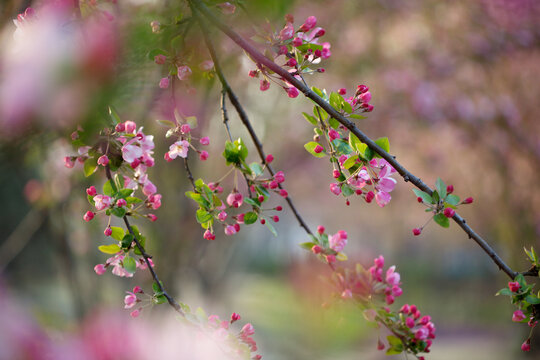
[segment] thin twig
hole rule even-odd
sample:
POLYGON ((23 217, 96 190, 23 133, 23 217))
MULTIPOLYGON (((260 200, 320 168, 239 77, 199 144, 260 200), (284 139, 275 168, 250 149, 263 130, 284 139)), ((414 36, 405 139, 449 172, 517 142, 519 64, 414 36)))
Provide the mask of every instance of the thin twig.
MULTIPOLYGON (((266 156, 263 149, 263 146, 254 130, 246 113, 235 94, 229 85, 220 66, 216 53, 210 38, 208 36, 208 31, 202 18, 198 17, 198 21, 202 31, 205 41, 207 47, 214 63, 214 66, 219 79, 224 89, 228 93, 229 100, 237 112, 242 122, 248 131, 261 160, 266 166, 270 174, 274 176, 275 172, 270 164, 266 163, 266 156)), ((303 219, 296 208, 290 196, 287 196, 286 201, 300 225, 309 234, 313 234, 303 219)), ((280 183, 278 188, 283 189, 280 183)))
MULTIPOLYGON (((410 172, 396 160, 394 156, 385 151, 370 138, 356 127, 355 124, 340 113, 327 102, 284 69, 266 57, 242 37, 214 16, 200 0, 189 0, 209 21, 211 24, 219 29, 251 56, 254 61, 263 65, 277 74, 294 86, 328 113, 332 117, 338 121, 347 128, 372 150, 388 162, 401 176, 406 182, 410 182, 421 190, 431 195, 434 191, 419 178, 410 172)), ((463 230, 466 234, 478 244, 495 263, 503 271, 512 279, 516 277, 518 273, 514 271, 507 265, 487 242, 471 228, 461 216, 456 213, 452 218, 463 230)), ((202 25, 202 20, 198 22, 202 25)), ((234 104, 233 100, 230 101, 234 104)))
MULTIPOLYGON (((153 257, 147 253, 144 248, 140 243, 132 229, 128 219, 127 215, 123 215, 123 220, 129 232, 133 237, 136 246, 139 251, 143 257, 146 264, 154 280, 157 285, 159 290, 167 300, 170 306, 174 308, 176 312, 182 316, 186 316, 180 306, 173 297, 168 294, 163 285, 160 281, 158 276, 154 270, 150 260, 153 257)), ((111 174, 110 167, 107 165, 105 168, 107 177, 111 184, 112 188, 116 191, 117 189, 111 174)))
POLYGON ((196 188, 193 175, 189 167, 188 160, 188 158, 187 155, 185 159, 184 157, 184 161, 185 169, 187 173, 188 178, 191 184, 193 189, 195 190, 196 188))

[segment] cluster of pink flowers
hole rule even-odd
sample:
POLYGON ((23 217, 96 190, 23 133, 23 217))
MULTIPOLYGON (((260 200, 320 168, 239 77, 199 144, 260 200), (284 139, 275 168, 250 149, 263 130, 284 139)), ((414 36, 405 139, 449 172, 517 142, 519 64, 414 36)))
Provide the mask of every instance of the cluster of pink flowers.
MULTIPOLYGON (((341 187, 346 184, 353 189, 356 195, 362 196, 367 203, 371 203, 374 199, 381 208, 389 203, 391 199, 390 192, 393 191, 397 182, 392 176, 397 171, 384 159, 379 159, 375 158, 368 162, 344 181, 330 184, 330 191, 336 195, 340 195, 342 191, 341 187)), ((341 155, 338 159, 341 167, 350 156, 346 155, 341 155)), ((334 178, 338 179, 342 175, 338 170, 334 170, 334 178)))
MULTIPOLYGON (((204 150, 199 150, 195 148, 192 144, 191 126, 187 123, 179 125, 172 129, 172 132, 177 135, 177 141, 170 145, 169 150, 164 156, 165 160, 169 162, 177 158, 178 157, 183 158, 187 158, 189 149, 191 148, 199 154, 199 159, 203 161, 207 160, 209 156, 208 152, 204 150)), ((210 141, 206 136, 199 139, 200 145, 205 146, 209 145, 210 141)))
MULTIPOLYGON (((369 91, 369 87, 365 85, 358 85, 357 90, 354 96, 345 99, 352 107, 354 111, 359 110, 362 112, 369 112, 373 111, 374 107, 373 105, 369 104, 372 98, 371 92, 369 91)), ((347 90, 343 88, 339 90, 339 95, 345 95, 347 90)))
MULTIPOLYGON (((130 309, 134 308, 138 304, 142 302, 142 300, 138 298, 138 294, 145 294, 140 286, 135 286, 131 292, 126 292, 127 294, 124 299, 124 308, 126 309, 130 309)), ((140 306, 131 311, 130 315, 135 318, 139 316, 141 311, 143 310, 143 306, 140 306)))
POLYGON ((347 244, 348 238, 348 233, 344 230, 340 230, 335 234, 329 236, 325 234, 325 230, 324 226, 317 226, 317 235, 313 238, 317 242, 308 243, 312 252, 317 255, 323 260, 330 265, 334 264, 344 249, 347 244))
MULTIPOLYGON (((273 54, 275 58, 284 55, 286 60, 283 65, 292 69, 289 71, 299 79, 301 73, 317 72, 324 72, 324 68, 319 68, 315 70, 309 70, 309 66, 315 65, 320 63, 321 59, 327 59, 331 56, 330 45, 328 42, 319 44, 319 39, 327 32, 321 27, 316 27, 317 21, 316 16, 309 16, 302 25, 295 30, 294 24, 294 17, 289 14, 285 16, 286 24, 278 33, 262 34, 260 37, 266 39, 266 43, 273 54)), ((299 91, 291 84, 285 80, 270 73, 260 64, 257 64, 257 69, 249 71, 249 76, 254 78, 262 75, 260 82, 260 91, 266 91, 270 86, 271 78, 284 84, 281 85, 289 97, 294 98, 299 95, 299 91)))
MULTIPOLYGON (((531 331, 528 338, 525 340, 521 346, 522 351, 530 351, 530 342, 532 331, 538 323, 536 319, 534 311, 528 311, 528 315, 525 314, 522 308, 521 301, 519 301, 520 309, 516 310, 512 315, 512 321, 517 322, 523 322, 527 321, 528 326, 531 328, 531 331)), ((522 289, 521 285, 517 280, 512 282, 508 282, 508 288, 512 293, 512 295, 518 295, 522 289)))
MULTIPOLYGON (((230 325, 241 319, 240 315, 236 313, 231 314, 230 321, 222 320, 216 315, 209 315, 207 323, 208 327, 211 332, 214 339, 218 341, 227 341, 234 337, 240 342, 248 346, 250 354, 255 352, 258 350, 257 345, 252 336, 255 332, 253 325, 250 323, 245 324, 237 335, 232 335, 230 331, 230 325)), ((258 360, 262 359, 262 355, 253 355, 250 359, 258 360)), ((248 355, 243 353, 239 353, 236 355, 248 355)), ((241 347, 236 351, 242 352, 241 347)))
MULTIPOLYGON (((107 259, 104 264, 99 264, 95 265, 94 270, 98 275, 102 275, 106 272, 108 267, 112 267, 112 274, 121 277, 133 277, 133 273, 128 272, 123 265, 123 261, 126 256, 123 252, 119 252, 119 253, 107 259)), ((142 257, 136 261, 136 269, 147 270, 147 265, 142 257)), ((150 264, 153 268, 154 264, 152 259, 149 259, 150 264)))

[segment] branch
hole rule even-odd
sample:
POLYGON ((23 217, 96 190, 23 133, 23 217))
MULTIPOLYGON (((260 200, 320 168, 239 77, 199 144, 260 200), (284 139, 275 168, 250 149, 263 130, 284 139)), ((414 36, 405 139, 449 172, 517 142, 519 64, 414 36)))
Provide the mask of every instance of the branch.
MULTIPOLYGON (((266 166, 270 174, 274 176, 275 172, 270 164, 266 162, 266 156, 263 149, 263 146, 254 130, 248 117, 244 109, 240 103, 236 95, 225 78, 211 40, 208 35, 208 31, 202 18, 198 16, 197 19, 202 31, 207 48, 214 63, 215 70, 225 92, 227 93, 229 100, 236 110, 242 122, 248 131, 253 142, 257 150, 261 160, 266 166)), ((300 225, 309 234, 313 234, 303 219, 296 208, 290 196, 285 199, 300 225)), ((223 112, 224 123, 227 123, 226 112, 223 112)), ((224 107, 224 98, 222 101, 222 110, 224 107)), ((279 188, 282 189, 282 185, 278 184, 279 188)))
MULTIPOLYGON (((210 22, 214 26, 218 28, 252 57, 256 62, 265 66, 286 80, 322 108, 332 117, 346 127, 364 143, 371 149, 392 165, 401 176, 405 182, 410 182, 421 190, 426 192, 431 195, 434 191, 419 178, 410 172, 403 166, 391 155, 378 146, 374 141, 356 127, 355 124, 341 114, 328 103, 287 71, 266 57, 237 33, 219 20, 200 0, 189 0, 210 22)), ((503 270, 512 280, 516 277, 518 273, 514 271, 508 266, 485 240, 472 229, 460 215, 456 213, 452 218, 467 234, 472 239, 482 248, 501 270, 503 270)), ((236 98, 229 93, 233 105, 236 98)), ((255 142, 258 147, 262 152, 262 147, 259 143, 255 142)), ((202 20, 198 22, 202 25, 202 20)), ((216 65, 216 72, 218 68, 216 65)))
MULTIPOLYGON (((185 315, 182 309, 173 297, 169 295, 163 286, 159 279, 150 262, 151 256, 147 253, 144 248, 140 243, 133 231, 129 222, 127 215, 123 215, 123 220, 129 232, 133 237, 137 248, 143 257, 148 268, 153 278, 159 289, 163 294, 167 300, 170 306, 174 308, 175 311, 184 317, 185 315)), ((115 191, 116 186, 113 179, 111 174, 110 167, 107 165, 105 168, 107 177, 115 191)))

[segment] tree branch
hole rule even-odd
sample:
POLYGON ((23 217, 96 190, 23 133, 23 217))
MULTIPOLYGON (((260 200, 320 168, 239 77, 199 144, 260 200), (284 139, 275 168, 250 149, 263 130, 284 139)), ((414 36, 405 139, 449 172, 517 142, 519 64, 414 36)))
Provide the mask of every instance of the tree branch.
MULTIPOLYGON (((223 23, 199 0, 189 0, 190 4, 196 7, 209 21, 212 25, 216 27, 231 39, 245 51, 258 63, 265 66, 286 80, 322 108, 332 117, 338 121, 347 128, 372 150, 392 165, 401 176, 405 182, 410 182, 421 190, 431 195, 434 191, 419 178, 410 172, 403 166, 391 155, 378 146, 374 141, 356 127, 355 124, 345 117, 323 99, 287 71, 266 57, 248 42, 233 30, 223 23)), ((518 274, 507 265, 486 241, 471 228, 461 216, 456 213, 452 218, 467 234, 472 239, 482 248, 501 270, 503 270, 512 280, 518 274)), ((234 106, 237 99, 229 93, 229 96, 234 106)), ((258 142, 254 141, 261 154, 262 150, 262 145, 258 142)), ((242 117, 240 110, 238 114, 242 117)), ((202 21, 199 21, 202 27, 202 21)))

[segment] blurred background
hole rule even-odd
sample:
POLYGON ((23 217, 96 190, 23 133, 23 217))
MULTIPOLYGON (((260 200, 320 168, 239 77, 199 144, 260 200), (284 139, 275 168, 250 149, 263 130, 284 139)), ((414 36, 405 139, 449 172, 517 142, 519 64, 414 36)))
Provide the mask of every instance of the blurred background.
MULTIPOLYGON (((277 238, 264 227, 256 223, 230 238, 218 232, 216 240, 208 243, 194 217, 195 205, 183 195, 190 187, 181 161, 166 163, 162 159, 171 142, 156 120, 170 117, 170 92, 157 87, 167 70, 148 59, 147 53, 164 42, 164 34, 153 34, 149 22, 171 23, 174 16, 187 11, 178 0, 81 1, 82 23, 74 16, 73 2, 6 0, 0 3, 0 188, 3 203, 0 220, 0 359, 142 359, 150 348, 164 358, 191 358, 185 352, 182 331, 169 306, 146 308, 138 319, 130 319, 122 298, 135 284, 150 289, 150 275, 141 272, 131 279, 95 275, 93 267, 107 258, 96 247, 105 243, 103 217, 86 224, 81 217, 89 209, 84 188, 105 182, 101 175, 84 178, 81 163, 73 169, 64 168, 63 156, 76 154, 68 136, 80 126, 89 131, 105 126, 107 106, 114 105, 123 120, 133 120, 155 137, 156 166, 148 172, 164 198, 156 223, 137 221, 156 262, 156 270, 172 294, 185 303, 226 319, 234 310, 255 327, 255 336, 264 359, 382 359, 387 356, 376 350, 378 330, 368 325, 355 307, 334 300, 326 280, 329 270, 297 245, 307 239, 287 208, 276 225, 277 238), (39 10, 38 17, 14 25, 13 20, 30 5, 39 10)), ((424 0, 334 1, 246 0, 247 14, 239 9, 223 19, 245 36, 253 35, 253 26, 271 22, 279 31, 286 13, 294 14, 296 27, 312 14, 326 30, 325 40, 331 43, 332 57, 325 62, 326 73, 307 77, 308 84, 334 91, 345 86, 351 94, 359 83, 370 86, 375 110, 357 125, 371 137, 389 136, 392 155, 430 185, 439 176, 462 197, 474 196, 475 203, 459 210, 472 227, 484 236, 514 270, 527 270, 523 247, 540 249, 540 192, 537 185, 540 168, 540 2, 533 0, 503 0, 435 2, 424 0)), ((404 293, 395 304, 414 303, 436 323, 438 336, 427 359, 497 359, 538 358, 540 336, 534 335, 531 353, 521 353, 520 346, 529 333, 526 325, 513 323, 510 299, 493 296, 509 280, 454 223, 447 231, 431 223, 418 238, 410 232, 428 219, 408 185, 399 179, 390 204, 383 209, 353 198, 349 207, 327 189, 332 180, 330 163, 311 157, 302 147, 313 135, 312 128, 300 115, 313 107, 305 98, 290 99, 275 85, 261 94, 258 81, 246 75, 255 67, 233 43, 214 32, 213 38, 228 80, 242 102, 277 169, 286 172, 285 186, 311 229, 323 224, 331 234, 343 228, 349 233, 348 260, 368 265, 381 253, 401 273, 404 293)), ((211 138, 209 161, 190 161, 194 175, 214 182, 227 171, 221 154, 225 136, 219 108, 220 87, 215 78, 206 78, 196 65, 209 58, 196 27, 189 32, 185 51, 179 54, 195 70, 191 80, 177 89, 176 100, 183 113, 199 117, 198 133, 211 138)), ((231 134, 251 142, 231 106, 231 134)), ((256 160, 254 148, 250 148, 250 160, 256 160)))

